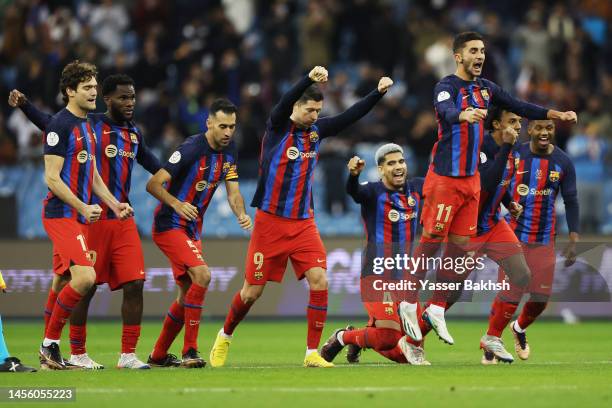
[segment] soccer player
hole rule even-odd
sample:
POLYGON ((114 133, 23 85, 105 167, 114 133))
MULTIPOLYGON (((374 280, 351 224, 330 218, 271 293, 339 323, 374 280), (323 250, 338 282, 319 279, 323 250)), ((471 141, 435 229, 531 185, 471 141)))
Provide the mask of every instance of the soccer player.
POLYGON ((211 365, 215 367, 224 366, 234 329, 246 315, 252 305, 261 295, 268 281, 281 282, 290 258, 297 278, 307 280, 310 290, 307 312, 307 348, 303 366, 312 367, 334 367, 322 358, 317 351, 327 314, 326 252, 315 223, 312 194, 313 177, 321 141, 327 137, 335 135, 365 115, 377 103, 392 84, 391 78, 380 78, 377 88, 344 112, 336 116, 318 119, 323 103, 323 95, 316 84, 327 81, 328 75, 326 68, 317 66, 288 90, 271 112, 261 148, 258 186, 251 205, 258 208, 255 218, 255 224, 246 258, 245 281, 241 290, 234 296, 224 326, 219 332, 210 354, 211 365))
POLYGON ((55 114, 45 128, 44 143, 45 178, 49 191, 43 205, 43 225, 53 243, 54 271, 58 275, 70 274, 71 280, 59 292, 45 331, 45 337, 39 351, 42 360, 50 369, 66 369, 65 364, 59 349, 59 341, 63 327, 77 304, 95 283, 96 275, 93 266, 94 257, 88 246, 88 224, 99 220, 102 214, 102 207, 92 202, 92 191, 114 213, 115 217, 122 220, 132 216, 133 211, 129 204, 116 199, 104 183, 96 168, 95 159, 96 136, 87 118, 87 113, 94 110, 97 93, 96 68, 91 64, 75 61, 63 68, 60 83, 60 89, 67 104, 66 108, 55 114))
MULTIPOLYGON (((421 218, 423 232, 420 243, 415 252, 415 256, 429 258, 435 255, 442 241, 447 241, 444 258, 456 259, 465 256, 469 238, 477 232, 478 203, 480 191, 480 183, 477 165, 484 133, 484 121, 490 102, 523 117, 534 119, 555 119, 576 122, 575 112, 562 112, 546 109, 514 98, 496 84, 480 77, 485 59, 485 48, 482 36, 474 32, 463 32, 456 36, 453 43, 453 51, 457 69, 455 73, 442 79, 434 88, 434 103, 438 125, 438 140, 432 149, 432 161, 425 179, 423 194, 425 200, 421 218)), ((453 345, 454 341, 447 328, 444 316, 445 300, 435 298, 423 313, 423 318, 446 343, 453 345)), ((411 319, 415 319, 418 294, 414 293, 403 309, 412 314, 411 319)), ((454 271, 448 270, 438 273, 442 279, 454 271)), ((421 270, 417 275, 423 275, 425 271, 421 270)))
MULTIPOLYGON (((119 221, 111 210, 94 195, 91 202, 100 204, 102 211, 99 221, 89 226, 88 244, 95 253, 96 285, 108 283, 111 290, 123 289, 122 315, 123 320, 121 353, 117 368, 148 369, 148 365, 138 359, 135 352, 140 333, 143 305, 144 261, 140 239, 135 222, 132 218, 119 221)), ((98 172, 117 200, 129 202, 132 170, 135 160, 153 175, 160 167, 159 161, 147 146, 140 131, 132 121, 136 98, 133 78, 122 74, 108 76, 102 83, 102 95, 107 108, 106 113, 88 113, 88 119, 96 134, 96 162, 98 172)), ((99 369, 104 367, 90 358, 86 351, 86 324, 88 307, 96 291, 95 285, 83 298, 73 311, 70 321, 71 364, 88 369, 99 369)), ((19 90, 13 90, 9 97, 9 105, 20 107, 29 119, 41 129, 45 129, 52 116, 39 111, 19 90)), ((49 293, 45 311, 46 323, 57 298, 57 293, 67 282, 56 275, 49 293)))
POLYGON ((207 288, 210 281, 210 271, 203 258, 200 238, 204 214, 219 184, 225 182, 229 204, 243 229, 251 229, 252 221, 246 212, 243 198, 239 191, 237 165, 237 150, 232 138, 235 130, 237 108, 230 102, 224 99, 218 99, 212 102, 206 122, 207 128, 204 133, 191 136, 171 156, 166 164, 148 182, 146 190, 161 202, 154 213, 153 240, 170 261, 179 292, 177 299, 171 306, 163 324, 162 331, 148 360, 149 364, 155 366, 166 366, 169 358, 168 349, 184 325, 185 329, 181 366, 188 368, 200 368, 205 366, 205 361, 199 357, 197 340, 202 309, 207 288))
MULTIPOLYGON (((531 120, 528 125, 529 142, 521 144, 515 153, 516 169, 509 188, 512 194, 512 200, 516 201, 524 208, 520 216, 509 220, 510 226, 520 241, 532 275, 531 281, 526 291, 529 295, 529 300, 524 304, 517 320, 512 322, 511 328, 515 341, 515 350, 518 357, 525 360, 529 357, 530 349, 525 331, 545 309, 551 293, 556 262, 555 247, 555 199, 560 191, 564 201, 569 232, 569 242, 563 251, 566 266, 572 265, 576 259, 576 244, 579 239, 579 210, 574 166, 567 154, 553 144, 555 128, 553 120, 531 120)), ((505 327, 511 320, 525 290, 510 283, 510 290, 501 292, 495 300, 499 305, 497 310, 504 311, 499 317, 498 327, 505 327)))
POLYGON ((416 365, 429 365, 424 358, 423 349, 406 341, 405 334, 409 332, 414 335, 410 325, 406 329, 401 315, 398 310, 399 301, 379 301, 372 288, 372 278, 380 279, 381 275, 372 275, 373 258, 381 254, 392 257, 398 254, 411 254, 412 244, 418 225, 418 213, 421 200, 423 178, 407 179, 407 169, 402 148, 398 145, 390 143, 382 146, 374 154, 381 180, 377 182, 359 184, 359 176, 365 165, 365 161, 356 156, 348 162, 349 175, 347 183, 347 191, 356 203, 360 204, 367 236, 366 255, 362 277, 362 300, 369 316, 369 321, 367 327, 355 330, 350 327, 336 330, 321 349, 321 356, 330 363, 345 346, 351 346, 347 358, 350 362, 357 362, 359 352, 365 348, 371 348, 387 357, 394 349, 399 348, 401 361, 416 365))
MULTIPOLYGON (((28 366, 23 365, 19 359, 15 357, 11 357, 8 351, 4 337, 2 320, 0 315, 0 372, 36 372, 36 369, 28 366)), ((6 292, 6 286, 0 270, 0 292, 6 292)))

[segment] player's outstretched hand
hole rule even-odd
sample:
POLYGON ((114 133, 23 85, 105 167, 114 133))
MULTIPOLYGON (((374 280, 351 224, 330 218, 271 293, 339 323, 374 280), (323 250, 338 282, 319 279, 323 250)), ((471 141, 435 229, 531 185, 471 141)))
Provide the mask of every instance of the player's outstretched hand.
POLYGON ((572 123, 577 123, 577 115, 574 111, 570 111, 562 112, 554 110, 549 110, 547 115, 548 119, 555 119, 572 123))
POLYGON ((503 129, 502 134, 502 139, 503 143, 508 143, 512 145, 514 145, 518 137, 518 135, 517 131, 513 128, 509 126, 507 128, 503 129))
POLYGON ((311 80, 315 82, 326 82, 328 79, 328 72, 326 68, 321 66, 315 66, 310 72, 308 75, 311 80))
POLYGON ((198 215, 197 207, 193 206, 191 203, 185 202, 179 202, 173 209, 178 213, 180 217, 188 221, 192 221, 196 219, 198 215))
POLYGON ((238 218, 238 222, 240 226, 243 230, 251 230, 253 226, 253 224, 251 218, 248 214, 243 214, 239 217, 238 218))
POLYGON ((119 204, 116 211, 115 212, 117 216, 120 220, 124 220, 133 216, 134 215, 134 211, 132 207, 127 203, 119 203, 119 204))
POLYGON ((468 108, 460 113, 459 120, 462 121, 466 121, 471 124, 479 122, 485 119, 487 115, 487 109, 480 109, 468 108))
POLYGON ((16 89, 13 89, 10 93, 8 98, 8 102, 9 106, 15 108, 23 106, 27 101, 27 99, 25 95, 16 89))
POLYGON ((92 223, 97 221, 100 217, 102 212, 102 209, 99 205, 96 204, 92 205, 85 205, 81 211, 81 215, 85 218, 87 222, 92 223))
POLYGON ((358 156, 354 156, 354 157, 350 159, 347 165, 348 168, 351 175, 355 176, 359 175, 362 171, 365 165, 365 161, 359 157, 358 156))
POLYGON ((378 84, 377 88, 380 93, 386 93, 389 88, 393 85, 393 82, 391 78, 387 77, 381 77, 378 84))
POLYGON ((572 266, 576 261, 577 256, 576 247, 576 242, 574 242, 570 241, 564 249, 562 253, 562 254, 565 259, 564 265, 567 267, 572 266))
POLYGON ((523 211, 523 206, 517 202, 514 201, 510 203, 510 205, 509 212, 513 218, 518 219, 522 213, 523 211))

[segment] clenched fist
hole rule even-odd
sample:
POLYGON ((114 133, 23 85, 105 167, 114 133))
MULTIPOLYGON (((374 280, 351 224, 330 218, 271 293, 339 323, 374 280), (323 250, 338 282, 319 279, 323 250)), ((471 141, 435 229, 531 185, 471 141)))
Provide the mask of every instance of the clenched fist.
POLYGON ((311 80, 315 82, 320 82, 318 83, 326 82, 328 79, 328 72, 326 68, 321 66, 315 66, 310 72, 308 75, 311 80))
POLYGON ((8 101, 9 106, 15 108, 23 106, 27 101, 27 99, 25 95, 16 89, 14 89, 10 92, 9 96, 8 101))
POLYGON ((354 157, 350 159, 347 165, 348 168, 351 175, 356 176, 360 174, 365 166, 365 161, 360 158, 361 157, 355 156, 354 157))
POLYGON ((387 77, 381 77, 378 84, 377 88, 380 93, 386 93, 389 88, 393 85, 393 82, 391 78, 387 77))

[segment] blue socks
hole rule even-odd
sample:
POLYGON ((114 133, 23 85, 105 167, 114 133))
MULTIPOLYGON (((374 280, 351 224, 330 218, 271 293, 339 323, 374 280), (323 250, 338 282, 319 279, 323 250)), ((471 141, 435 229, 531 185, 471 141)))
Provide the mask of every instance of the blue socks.
POLYGON ((0 363, 4 363, 5 359, 9 357, 10 356, 7 348, 6 345, 3 333, 2 326, 2 320, 0 316, 0 363))

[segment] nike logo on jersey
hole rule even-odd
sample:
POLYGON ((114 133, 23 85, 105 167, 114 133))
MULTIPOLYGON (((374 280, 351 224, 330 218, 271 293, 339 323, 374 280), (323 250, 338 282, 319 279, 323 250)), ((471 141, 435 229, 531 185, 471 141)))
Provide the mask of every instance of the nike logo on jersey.
POLYGON ((471 231, 476 229, 476 226, 470 226, 469 229, 471 231))
POLYGON ((519 175, 529 172, 528 170, 526 171, 517 171, 518 176, 519 175))
POLYGON ((318 264, 319 263, 322 263, 326 260, 322 259, 317 259, 318 264))
POLYGON ((77 141, 78 141, 84 138, 86 136, 80 136, 82 137, 77 137, 77 141))
POLYGON ((115 131, 111 130, 109 131, 103 131, 103 134, 107 135, 108 134, 115 133, 115 131))
POLYGON ((203 171, 209 168, 211 166, 208 166, 204 167, 200 167, 200 171, 203 171))

